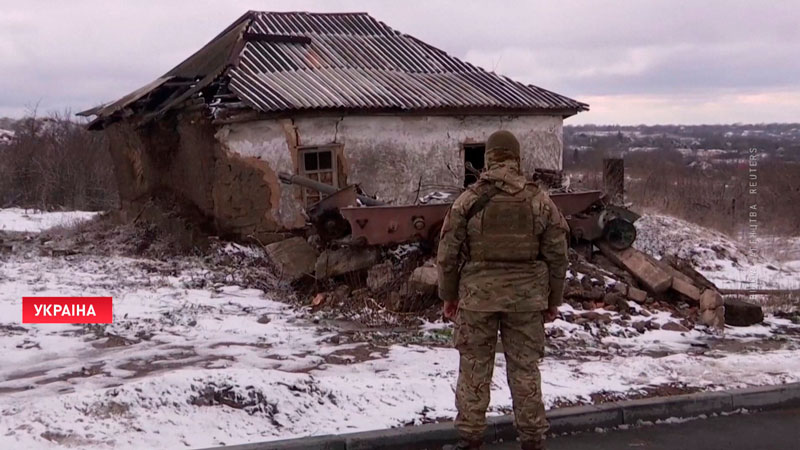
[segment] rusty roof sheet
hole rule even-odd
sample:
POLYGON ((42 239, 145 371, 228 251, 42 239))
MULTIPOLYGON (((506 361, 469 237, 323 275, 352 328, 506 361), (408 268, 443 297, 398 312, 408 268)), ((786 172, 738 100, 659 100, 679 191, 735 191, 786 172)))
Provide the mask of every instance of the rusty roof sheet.
POLYGON ((263 13, 255 13, 245 35, 250 38, 243 47, 238 64, 231 72, 230 89, 255 109, 268 112, 291 110, 340 108, 413 110, 443 108, 491 108, 546 111, 551 110, 573 113, 588 109, 586 104, 538 87, 521 83, 464 62, 411 36, 400 33, 365 13, 320 14, 306 13, 263 13), (305 37, 308 41, 292 40, 287 37, 305 37))
POLYGON ((124 115, 139 115, 143 122, 181 105, 215 82, 225 85, 231 95, 247 106, 261 112, 275 113, 305 110, 363 110, 388 111, 457 110, 462 114, 495 110, 517 113, 547 113, 567 116, 589 109, 586 104, 536 86, 521 83, 462 61, 411 36, 400 33, 365 13, 324 14, 300 12, 263 12, 249 11, 201 49, 159 79, 114 102, 79 113, 97 116, 91 127, 99 127, 124 115))

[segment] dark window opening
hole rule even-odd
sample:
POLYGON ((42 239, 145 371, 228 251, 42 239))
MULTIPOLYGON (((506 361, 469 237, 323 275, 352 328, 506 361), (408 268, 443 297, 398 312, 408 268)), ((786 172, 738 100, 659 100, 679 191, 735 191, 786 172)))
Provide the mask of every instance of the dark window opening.
POLYGON ((480 176, 480 172, 484 169, 485 163, 485 144, 464 144, 464 166, 465 170, 464 175, 464 186, 466 187, 476 182, 480 176))

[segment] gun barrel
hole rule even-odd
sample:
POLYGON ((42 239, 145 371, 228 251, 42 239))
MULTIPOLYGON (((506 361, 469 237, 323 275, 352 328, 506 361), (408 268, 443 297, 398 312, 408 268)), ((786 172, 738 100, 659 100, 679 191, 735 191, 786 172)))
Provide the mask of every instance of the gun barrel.
MULTIPOLYGON (((295 175, 285 172, 279 172, 278 175, 280 181, 286 184, 294 184, 312 189, 328 195, 333 194, 339 190, 336 187, 307 178, 299 175, 295 175)), ((371 206, 381 206, 387 204, 373 198, 362 195, 357 195, 357 197, 364 205, 371 206)))

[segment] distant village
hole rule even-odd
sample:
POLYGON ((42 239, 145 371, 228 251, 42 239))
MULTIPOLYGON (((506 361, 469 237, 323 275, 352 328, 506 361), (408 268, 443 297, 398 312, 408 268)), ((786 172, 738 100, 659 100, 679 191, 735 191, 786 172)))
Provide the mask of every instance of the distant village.
POLYGON ((632 153, 651 152, 664 152, 664 157, 682 157, 687 164, 694 167, 707 168, 719 164, 746 164, 752 154, 751 149, 756 149, 758 159, 772 159, 790 162, 800 162, 800 124, 730 124, 726 125, 707 125, 685 126, 681 125, 627 126, 582 125, 564 127, 564 166, 568 167, 581 164, 581 159, 594 152, 607 156, 624 156, 632 153))

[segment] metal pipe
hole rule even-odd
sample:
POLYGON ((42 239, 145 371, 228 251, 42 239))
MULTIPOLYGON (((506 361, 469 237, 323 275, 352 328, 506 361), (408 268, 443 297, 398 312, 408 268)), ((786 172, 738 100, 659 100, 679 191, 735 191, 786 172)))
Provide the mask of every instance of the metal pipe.
MULTIPOLYGON (((330 195, 340 190, 336 188, 336 187, 307 178, 299 175, 295 175, 285 172, 279 172, 278 175, 280 181, 286 184, 294 184, 315 190, 324 194, 330 195)), ((363 204, 367 206, 383 206, 387 203, 362 195, 357 195, 358 200, 363 204)))

